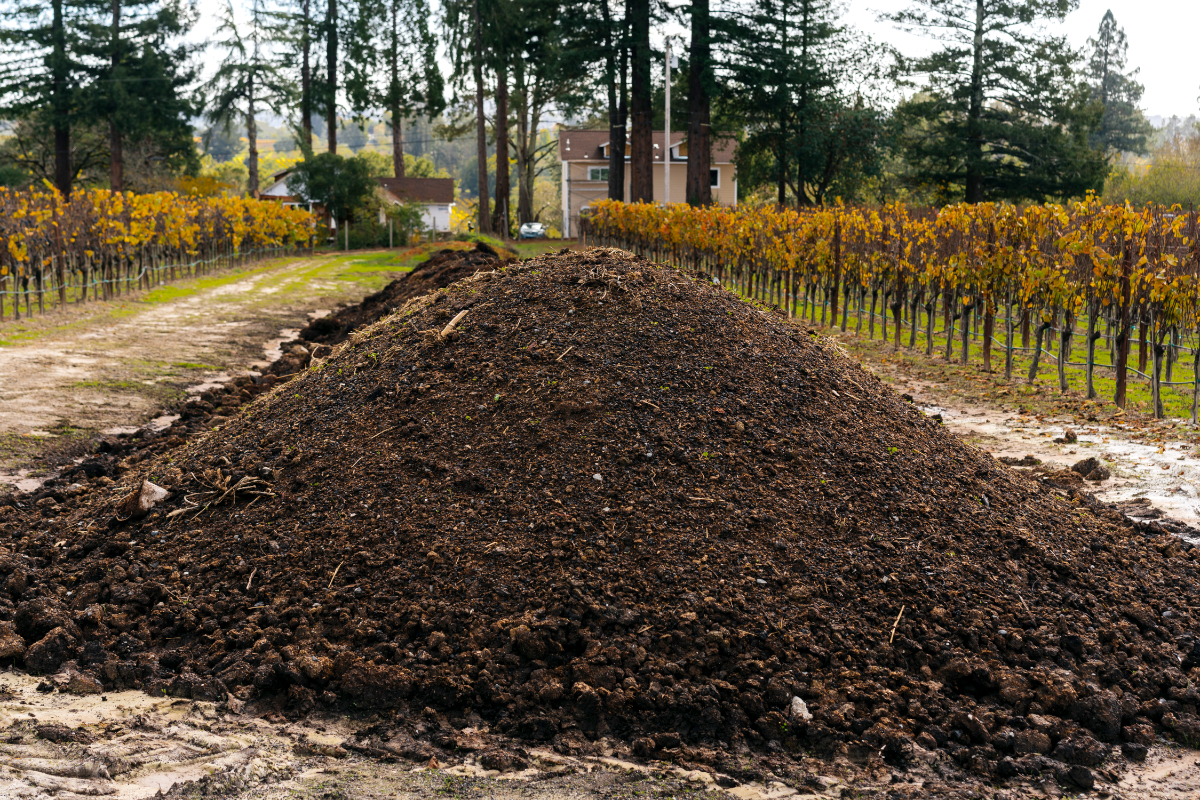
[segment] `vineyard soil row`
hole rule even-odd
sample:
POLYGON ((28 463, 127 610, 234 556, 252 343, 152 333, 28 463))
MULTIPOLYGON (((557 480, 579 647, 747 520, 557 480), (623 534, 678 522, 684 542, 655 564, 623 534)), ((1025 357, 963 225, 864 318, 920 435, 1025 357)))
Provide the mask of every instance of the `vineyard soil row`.
POLYGON ((190 279, 115 301, 74 307, 0 327, 0 466, 9 483, 37 476, 48 463, 68 456, 90 443, 96 432, 141 425, 148 414, 182 397, 186 387, 220 379, 267 357, 263 345, 278 344, 281 329, 298 329, 309 319, 376 288, 412 266, 417 254, 376 252, 272 260, 219 274, 190 279))

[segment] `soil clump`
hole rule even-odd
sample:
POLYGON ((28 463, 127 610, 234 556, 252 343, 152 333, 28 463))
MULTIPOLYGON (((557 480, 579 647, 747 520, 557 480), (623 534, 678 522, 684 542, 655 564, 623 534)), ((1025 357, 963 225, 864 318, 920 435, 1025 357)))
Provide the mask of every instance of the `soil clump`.
POLYGON ((1200 740, 1200 648, 1195 623, 1197 550, 1152 522, 1133 523, 1078 488, 1030 479, 963 443, 808 330, 746 304, 718 287, 616 250, 591 249, 481 272, 414 300, 351 336, 282 386, 238 387, 239 404, 266 393, 209 432, 125 456, 105 475, 0 505, 0 641, 18 663, 92 677, 106 690, 129 687, 193 698, 260 702, 296 714, 322 704, 394 713, 387 741, 423 760, 440 748, 487 747, 477 729, 575 752, 606 736, 640 754, 730 766, 750 749, 784 760, 800 752, 901 766, 941 748, 963 769, 990 780, 1048 775, 1077 790, 1164 731, 1182 741, 1200 740), (143 516, 120 519, 120 501, 147 493, 145 479, 170 492, 143 516))

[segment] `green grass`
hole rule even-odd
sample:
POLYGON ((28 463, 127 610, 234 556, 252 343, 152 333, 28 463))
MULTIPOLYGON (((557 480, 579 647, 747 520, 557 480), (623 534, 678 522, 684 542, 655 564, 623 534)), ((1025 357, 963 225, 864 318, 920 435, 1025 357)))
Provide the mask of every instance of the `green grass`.
MULTIPOLYGON (((1086 369, 1069 366, 1064 370, 1069 388, 1065 394, 1059 390, 1056 355, 1042 352, 1035 381, 1027 381, 1033 354, 1014 349, 1012 381, 1005 380, 1005 355, 1003 322, 997 319, 997 340, 991 346, 992 373, 984 372, 982 333, 968 343, 968 364, 961 364, 961 331, 956 329, 951 363, 945 360, 946 338, 935 329, 933 355, 925 355, 927 340, 924 330, 919 330, 914 348, 908 349, 910 330, 907 325, 903 328, 900 351, 894 351, 895 325, 890 325, 888 332, 889 342, 883 343, 877 318, 874 340, 868 338, 868 319, 864 313, 861 333, 855 336, 856 320, 852 310, 845 334, 840 334, 840 319, 837 339, 846 350, 863 360, 896 365, 903 373, 914 378, 948 384, 954 393, 968 399, 996 402, 1019 411, 1043 413, 1067 409, 1096 413, 1114 413, 1119 410, 1112 401, 1116 386, 1115 371, 1104 366, 1110 364, 1108 350, 1098 340, 1093 382, 1099 397, 1090 401, 1086 399, 1086 369)), ((1138 366, 1138 344, 1135 340, 1130 350, 1126 412, 1152 413, 1150 382, 1131 371, 1138 366)), ((1162 397, 1165 414, 1167 418, 1190 418, 1192 386, 1162 386, 1162 397)), ((1173 371, 1172 381, 1193 381, 1190 353, 1183 352, 1173 371)), ((1084 335, 1076 332, 1067 360, 1082 363, 1086 357, 1084 335)), ((1019 329, 1014 335, 1014 347, 1021 344, 1019 329)), ((1057 347, 1058 336, 1043 345, 1057 347)), ((817 328, 823 333, 834 330, 817 328)), ((1036 338, 1031 335, 1031 347, 1036 338)))
POLYGON ((140 391, 148 387, 144 384, 133 381, 107 380, 93 380, 89 381, 79 381, 71 384, 71 388, 92 388, 108 390, 129 391, 140 391))
POLYGON ((194 362, 173 362, 169 365, 174 368, 192 370, 215 370, 219 368, 212 365, 194 362))

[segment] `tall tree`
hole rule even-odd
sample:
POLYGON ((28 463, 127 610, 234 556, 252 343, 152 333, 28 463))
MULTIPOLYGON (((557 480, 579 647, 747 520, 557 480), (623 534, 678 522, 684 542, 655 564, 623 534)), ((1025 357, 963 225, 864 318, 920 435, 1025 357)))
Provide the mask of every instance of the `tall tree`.
POLYGON ((314 131, 314 76, 317 72, 313 49, 318 40, 321 28, 314 19, 313 0, 286 0, 281 8, 266 12, 274 43, 277 47, 280 66, 292 74, 292 82, 298 84, 298 92, 294 95, 295 107, 299 119, 297 140, 302 152, 311 151, 314 131))
POLYGON ((44 123, 48 123, 54 143, 53 182, 64 195, 69 195, 77 170, 71 164, 71 129, 74 122, 76 100, 75 81, 83 69, 78 60, 78 41, 74 32, 81 9, 73 0, 50 0, 49 4, 24 0, 7 0, 0 4, 0 14, 6 21, 0 32, 0 114, 10 120, 27 118, 37 114, 44 123))
POLYGON ((475 84, 476 144, 479 175, 478 223, 479 233, 491 233, 491 219, 489 211, 486 119, 484 108, 484 95, 485 91, 483 73, 485 54, 483 40, 483 26, 480 6, 481 0, 473 0, 473 38, 474 48, 472 66, 475 84))
POLYGON ((337 132, 338 126, 337 103, 337 89, 338 41, 339 33, 337 0, 328 0, 327 8, 322 32, 325 39, 326 51, 326 77, 324 89, 326 110, 326 121, 328 152, 337 153, 337 132))
POLYGON ((370 109, 383 109, 390 133, 394 177, 405 177, 404 144, 404 120, 415 115, 436 116, 445 108, 442 76, 436 62, 436 42, 429 27, 430 8, 427 0, 359 0, 347 37, 347 56, 344 63, 346 92, 352 107, 359 118, 370 109))
POLYGON ((653 154, 651 62, 650 31, 651 13, 650 0, 629 0, 630 42, 632 61, 630 155, 630 198, 632 202, 653 202, 653 154))
POLYGON ((1074 68, 1078 57, 1063 37, 1045 33, 1045 24, 1061 22, 1078 4, 1078 0, 914 0, 910 8, 887 16, 900 28, 941 42, 939 50, 912 61, 912 71, 926 79, 925 93, 904 109, 921 134, 905 142, 906 158, 912 166, 914 181, 950 187, 969 203, 1000 199, 1045 199, 1078 195, 1101 184, 1105 170, 1104 158, 1086 145, 1091 119, 1086 98, 1077 90, 1074 68))
MULTIPOLYGON (((484 77, 487 54, 484 38, 484 11, 480 4, 490 4, 491 0, 443 0, 443 28, 451 60, 454 66, 452 79, 455 90, 464 93, 469 90, 474 94, 473 110, 475 139, 475 162, 477 167, 478 191, 477 225, 480 232, 491 233, 491 221, 489 195, 487 122, 484 100, 486 91, 484 77)), ((449 136, 464 136, 468 130, 466 124, 448 126, 449 136)))
POLYGON ((728 106, 748 123, 746 139, 738 146, 739 185, 747 188, 772 183, 780 206, 793 199, 799 205, 822 204, 830 190, 852 198, 859 176, 877 171, 881 166, 882 115, 866 97, 881 68, 879 49, 839 24, 831 0, 758 0, 730 22, 728 106))
POLYGON ((513 84, 510 109, 515 129, 513 140, 518 193, 517 222, 522 223, 534 221, 538 213, 534 208, 534 182, 557 142, 545 135, 542 123, 550 109, 555 108, 566 117, 592 99, 591 93, 584 88, 587 81, 587 63, 573 47, 572 34, 556 0, 523 0, 519 14, 513 8, 506 17, 502 47, 509 56, 513 84))
POLYGON ((711 17, 709 0, 692 0, 690 11, 691 34, 689 51, 687 151, 688 156, 685 198, 690 205, 701 206, 712 204, 712 196, 710 175, 711 161, 711 142, 710 131, 711 109, 710 92, 713 78, 711 46, 711 17))
POLYGON ((238 25, 232 1, 227 4, 217 31, 217 45, 225 54, 216 72, 203 88, 201 94, 207 99, 204 112, 209 121, 227 131, 238 122, 244 122, 248 145, 247 168, 248 172, 247 191, 250 196, 257 196, 259 185, 256 112, 262 107, 280 115, 294 94, 294 89, 281 68, 266 50, 263 40, 268 20, 263 13, 262 0, 251 0, 249 21, 244 25, 238 25))
POLYGON ((1138 70, 1129 70, 1126 62, 1127 42, 1125 31, 1117 23, 1111 9, 1102 18, 1096 37, 1088 40, 1091 53, 1088 62, 1088 75, 1092 99, 1102 105, 1103 113, 1098 127, 1088 139, 1093 146, 1109 153, 1122 152, 1146 153, 1149 136, 1153 129, 1138 107, 1144 88, 1136 79, 1138 70))
POLYGON ((512 0, 490 0, 487 5, 487 16, 484 27, 484 47, 489 55, 489 66, 497 81, 494 95, 495 111, 493 129, 495 145, 496 177, 491 221, 492 227, 503 239, 509 235, 511 186, 509 162, 510 139, 509 134, 509 101, 510 61, 512 57, 512 12, 528 11, 512 0))
POLYGON ((184 93, 195 73, 188 65, 192 49, 179 43, 192 22, 182 4, 169 0, 77 0, 87 4, 87 19, 79 25, 82 52, 86 55, 88 79, 81 101, 85 114, 109 124, 110 187, 117 192, 125 189, 124 150, 126 143, 153 141, 166 157, 189 152, 194 156, 191 121, 196 111, 184 93))

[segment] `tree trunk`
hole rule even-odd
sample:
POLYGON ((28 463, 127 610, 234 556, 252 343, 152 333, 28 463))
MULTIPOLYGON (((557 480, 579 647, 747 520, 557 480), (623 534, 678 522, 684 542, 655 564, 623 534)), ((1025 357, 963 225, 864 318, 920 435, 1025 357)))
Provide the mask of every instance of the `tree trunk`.
POLYGON ((1146 320, 1147 313, 1144 307, 1139 310, 1139 330, 1140 334, 1139 349, 1138 370, 1144 374, 1147 372, 1147 353, 1149 337, 1146 320))
POLYGON ((1151 318, 1150 331, 1152 342, 1152 373, 1151 377, 1152 411, 1156 419, 1163 419, 1164 413, 1161 392, 1161 378, 1165 349, 1162 343, 1162 337, 1158 333, 1158 325, 1154 324, 1154 313, 1152 309, 1149 313, 1151 318))
POLYGON ((650 0, 631 0, 632 66, 632 86, 631 175, 630 198, 632 202, 653 202, 653 153, 651 63, 650 42, 650 0))
POLYGON ((1011 288, 1006 296, 1006 332, 1005 355, 1005 375, 1006 381, 1011 381, 1012 377, 1014 345, 1014 321, 1012 315, 1012 299, 1011 288))
POLYGON ((992 373, 991 354, 992 356, 992 339, 994 330, 995 316, 994 310, 985 305, 985 309, 983 339, 983 367, 985 372, 992 373))
POLYGON ((874 286, 871 290, 871 300, 868 318, 868 329, 869 339, 873 340, 874 336, 875 317, 876 307, 878 299, 878 288, 874 286))
POLYGON ((328 0, 327 14, 326 39, 327 78, 326 97, 327 134, 328 152, 337 153, 337 114, 336 101, 337 79, 337 60, 338 42, 337 23, 338 17, 337 0, 328 0))
POLYGON ((508 118, 508 72, 502 56, 497 68, 495 132, 496 146, 496 165, 495 208, 493 212, 493 229, 498 232, 503 240, 509 237, 509 202, 511 193, 508 157, 509 153, 508 118))
POLYGON ((624 35, 620 37, 621 41, 619 45, 614 41, 610 4, 603 1, 600 6, 604 27, 605 53, 605 80, 607 95, 607 107, 609 127, 608 180, 608 199, 622 201, 624 196, 623 174, 624 156, 624 129, 618 97, 618 80, 621 80, 620 95, 620 102, 624 102, 624 74, 618 75, 617 58, 617 48, 621 49, 621 66, 622 74, 625 67, 624 48, 624 35))
POLYGON ((389 74, 389 88, 388 95, 391 118, 393 173, 395 178, 402 179, 406 177, 405 170, 402 111, 401 107, 399 65, 400 41, 400 3, 392 2, 391 19, 390 45, 388 57, 389 74))
POLYGON ((1069 359, 1073 329, 1075 323, 1074 316, 1068 311, 1064 311, 1063 324, 1059 339, 1058 366, 1058 375, 1060 392, 1065 393, 1069 391, 1069 385, 1066 375, 1066 366, 1069 359))
POLYGON ((392 152, 394 171, 394 176, 401 179, 406 177, 406 171, 404 155, 403 128, 399 105, 395 104, 392 109, 392 152))
POLYGON ((1119 317, 1115 359, 1116 383, 1113 403, 1124 410, 1127 398, 1127 366, 1129 347, 1130 321, 1130 275, 1132 264, 1132 242, 1127 239, 1124 244, 1124 250, 1119 285, 1118 308, 1119 317))
POLYGON ((970 332, 972 313, 978 301, 974 299, 970 305, 964 306, 963 311, 963 325, 961 326, 962 348, 960 356, 961 364, 965 365, 969 363, 970 337, 970 332))
MULTIPOLYGON (((302 20, 301 45, 301 88, 300 107, 302 135, 308 149, 312 147, 312 113, 313 109, 312 94, 311 49, 311 0, 302 0, 301 9, 302 20)), ((302 153, 306 147, 301 147, 302 153)))
POLYGON ((475 103, 476 109, 476 140, 478 176, 478 210, 477 217, 478 233, 483 234, 491 233, 491 219, 489 211, 489 199, 486 121, 484 110, 483 59, 482 28, 480 9, 480 0, 474 0, 474 59, 473 68, 476 91, 475 103))
POLYGON ((1095 387, 1094 379, 1096 342, 1100 335, 1097 329, 1098 304, 1093 302, 1088 305, 1086 369, 1086 395, 1089 400, 1097 398, 1098 394, 1095 387))
POLYGON ((966 168, 965 200, 969 203, 983 202, 982 172, 984 153, 982 126, 983 100, 983 67, 985 0, 975 0, 975 22, 972 51, 973 61, 970 83, 970 96, 967 125, 968 129, 968 150, 966 168))
MULTIPOLYGON (((710 61, 710 0, 691 0, 691 38, 689 54, 689 83, 687 144, 688 154, 686 186, 686 201, 695 207, 712 204, 712 194, 710 173, 711 161, 710 126, 710 102, 708 91, 711 70, 710 61)), ((836 299, 834 316, 836 320, 836 299)))
POLYGON ((248 172, 247 193, 249 197, 257 198, 259 190, 258 152, 255 113, 255 99, 253 78, 251 74, 247 86, 247 137, 248 145, 247 166, 248 172))
POLYGON ((1052 325, 1048 322, 1041 322, 1036 329, 1036 348, 1034 352, 1033 359, 1028 375, 1028 383, 1032 384, 1036 380, 1042 351, 1043 335, 1052 325))
MULTIPOLYGON (((123 176, 123 136, 118 122, 115 117, 117 110, 113 107, 109 123, 110 145, 110 185, 114 192, 124 191, 123 176)), ((114 95, 123 90, 117 83, 120 64, 120 25, 121 7, 120 0, 112 0, 112 51, 110 55, 112 68, 111 79, 113 83, 109 90, 114 95)))
POLYGON ((925 304, 926 318, 926 334, 927 338, 926 351, 926 356, 932 356, 934 344, 933 335, 934 318, 936 309, 937 293, 931 291, 931 299, 925 304))
POLYGON ((53 88, 52 107, 55 154, 55 185, 65 198, 69 199, 71 193, 73 176, 71 168, 70 147, 70 129, 69 67, 66 54, 66 37, 62 7, 64 0, 52 0, 52 34, 53 44, 51 68, 53 88))
POLYGON ((533 205, 533 190, 536 162, 538 157, 537 134, 540 118, 540 108, 531 103, 525 62, 518 59, 514 65, 518 85, 517 120, 517 146, 518 200, 517 217, 519 223, 531 222, 534 218, 533 205))

